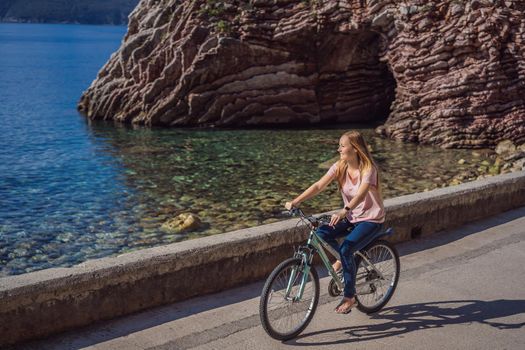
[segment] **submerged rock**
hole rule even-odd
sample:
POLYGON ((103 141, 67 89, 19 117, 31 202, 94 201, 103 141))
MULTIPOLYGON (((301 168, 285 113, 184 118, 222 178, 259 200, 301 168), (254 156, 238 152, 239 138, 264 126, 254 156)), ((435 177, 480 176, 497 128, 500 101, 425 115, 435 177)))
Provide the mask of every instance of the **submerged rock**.
POLYGON ((195 230, 199 228, 202 224, 200 219, 196 215, 189 213, 182 213, 176 217, 165 222, 161 227, 163 231, 171 233, 179 233, 185 231, 195 230))
POLYGON ((513 170, 517 171, 521 171, 525 170, 525 158, 520 158, 520 159, 514 162, 513 165, 513 170))
POLYGON ((495 150, 498 156, 497 156, 495 165, 500 166, 500 172, 502 173, 510 171, 519 171, 523 170, 523 165, 525 162, 525 144, 520 145, 516 146, 512 141, 508 140, 504 140, 498 144, 495 150))
POLYGON ((499 155, 505 156, 510 154, 516 151, 516 147, 512 141, 510 140, 505 140, 498 143, 495 149, 495 152, 499 155))
POLYGON ((339 1, 269 0, 247 1, 234 0, 210 1, 142 0, 130 16, 128 31, 120 48, 108 61, 79 102, 79 109, 94 119, 107 119, 147 125, 182 126, 233 126, 275 124, 304 124, 334 122, 358 122, 387 119, 379 133, 395 139, 452 147, 482 148, 495 146, 498 140, 508 139, 521 144, 525 139, 525 46, 525 2, 444 0, 421 5, 419 1, 339 1))

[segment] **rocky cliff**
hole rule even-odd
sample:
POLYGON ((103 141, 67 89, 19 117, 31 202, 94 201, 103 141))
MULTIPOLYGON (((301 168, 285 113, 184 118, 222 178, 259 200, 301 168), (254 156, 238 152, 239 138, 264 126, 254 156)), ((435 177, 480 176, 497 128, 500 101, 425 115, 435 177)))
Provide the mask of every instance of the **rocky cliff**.
POLYGON ((79 102, 79 109, 89 117, 150 125, 183 126, 238 126, 272 124, 298 124, 382 120, 385 124, 377 130, 386 136, 407 141, 436 144, 446 147, 488 147, 505 138, 522 144, 525 140, 525 1, 475 0, 422 1, 368 0, 327 1, 317 0, 202 0, 186 1, 164 0, 142 0, 130 17, 128 32, 121 47, 103 68, 79 102))
POLYGON ((0 3, 0 22, 7 22, 55 23, 109 24, 118 25, 127 24, 127 18, 129 14, 137 4, 139 0, 92 0, 88 1, 82 0, 2 0, 0 3))

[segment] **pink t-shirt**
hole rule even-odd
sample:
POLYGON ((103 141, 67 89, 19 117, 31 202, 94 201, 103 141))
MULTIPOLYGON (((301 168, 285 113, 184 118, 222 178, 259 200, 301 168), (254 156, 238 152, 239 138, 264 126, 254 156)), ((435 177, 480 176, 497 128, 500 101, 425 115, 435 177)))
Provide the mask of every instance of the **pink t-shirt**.
MULTIPOLYGON (((385 220, 385 213, 382 200, 377 188, 377 172, 374 166, 371 171, 364 174, 362 179, 360 173, 355 183, 353 183, 347 172, 346 177, 341 193, 344 203, 344 207, 348 205, 353 197, 357 194, 359 187, 362 183, 369 183, 370 185, 369 190, 361 203, 347 214, 348 220, 352 223, 366 221, 378 223, 383 223, 385 220)), ((331 166, 327 173, 328 174, 335 177, 337 166, 337 162, 331 166)))

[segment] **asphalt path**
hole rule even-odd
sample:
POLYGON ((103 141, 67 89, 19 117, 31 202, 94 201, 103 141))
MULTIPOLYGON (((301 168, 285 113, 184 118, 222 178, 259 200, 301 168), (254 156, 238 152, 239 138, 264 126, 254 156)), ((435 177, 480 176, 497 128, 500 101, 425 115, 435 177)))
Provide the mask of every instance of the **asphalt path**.
POLYGON ((263 281, 215 294, 200 297, 59 335, 48 339, 19 346, 12 349, 158 349, 293 349, 299 347, 317 349, 525 349, 525 207, 438 234, 397 245, 401 255, 401 272, 398 287, 391 301, 379 313, 367 315, 355 310, 348 315, 335 314, 333 310, 339 301, 327 294, 328 277, 321 278, 321 296, 319 306, 310 325, 295 339, 284 342, 274 340, 265 333, 260 324, 258 307, 263 281))

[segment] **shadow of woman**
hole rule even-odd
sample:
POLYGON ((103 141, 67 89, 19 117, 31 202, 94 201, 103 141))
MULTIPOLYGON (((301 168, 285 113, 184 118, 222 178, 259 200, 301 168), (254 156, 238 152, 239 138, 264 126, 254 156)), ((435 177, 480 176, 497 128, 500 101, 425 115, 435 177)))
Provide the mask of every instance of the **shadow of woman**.
POLYGON ((371 316, 372 320, 384 320, 384 322, 368 325, 345 327, 316 332, 306 333, 286 343, 290 345, 318 345, 325 345, 357 342, 385 338, 424 329, 439 328, 447 325, 472 323, 476 322, 500 329, 518 329, 524 326, 525 322, 517 323, 505 323, 494 320, 501 318, 525 313, 525 300, 495 300, 491 301, 469 300, 457 300, 453 301, 445 301, 404 305, 389 307, 371 316), (348 338, 325 342, 302 342, 299 340, 321 334, 341 332, 348 334, 348 338))

